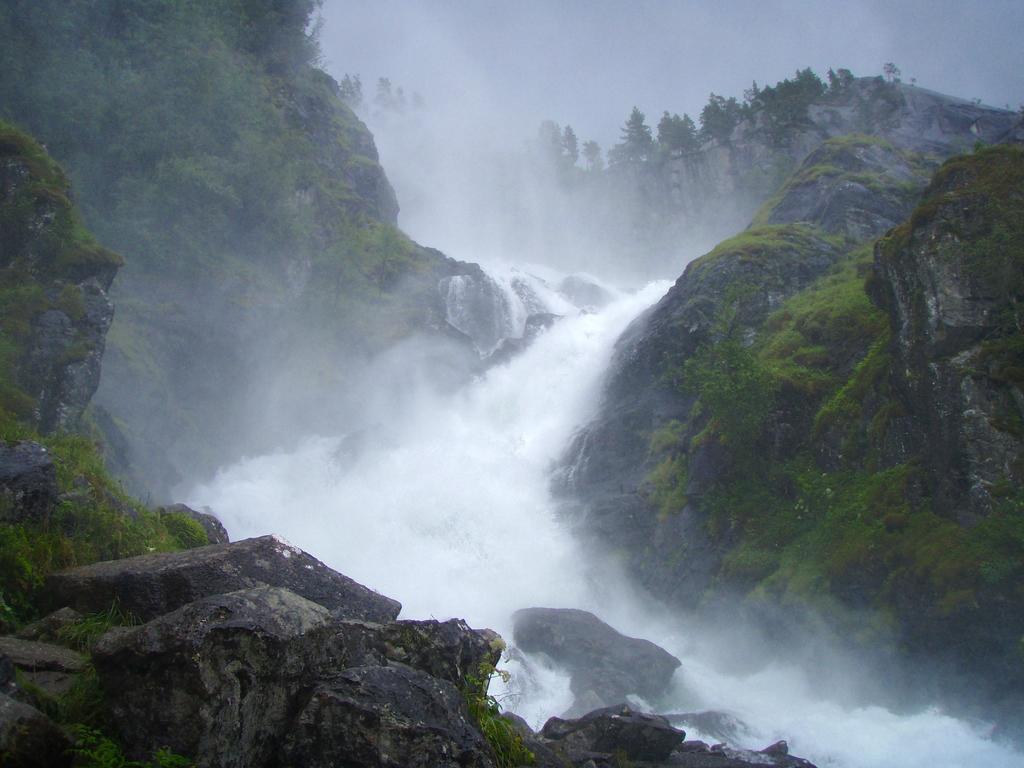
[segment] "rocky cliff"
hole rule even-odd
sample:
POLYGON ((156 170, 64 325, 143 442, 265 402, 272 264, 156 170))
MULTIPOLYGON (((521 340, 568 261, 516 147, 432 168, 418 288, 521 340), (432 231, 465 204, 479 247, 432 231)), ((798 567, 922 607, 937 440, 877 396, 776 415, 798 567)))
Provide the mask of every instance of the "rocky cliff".
POLYGON ((680 605, 705 608, 737 592, 753 612, 779 621, 779 606, 822 615, 856 646, 895 646, 947 673, 974 674, 974 690, 1009 713, 1022 690, 1019 580, 1024 563, 1018 472, 1022 454, 1020 364, 1021 150, 1006 145, 947 162, 924 189, 933 160, 874 137, 832 139, 808 155, 803 165, 757 215, 754 226, 691 264, 667 295, 620 338, 600 417, 577 437, 560 477, 580 529, 603 550, 616 553, 649 590, 680 605), (901 221, 872 247, 871 240, 901 221))
POLYGON ((75 428, 98 385, 106 332, 113 318, 113 307, 107 292, 121 263, 120 257, 97 243, 82 225, 79 214, 70 201, 70 184, 63 172, 34 139, 10 125, 0 122, 0 337, 2 409, 45 433, 75 428))

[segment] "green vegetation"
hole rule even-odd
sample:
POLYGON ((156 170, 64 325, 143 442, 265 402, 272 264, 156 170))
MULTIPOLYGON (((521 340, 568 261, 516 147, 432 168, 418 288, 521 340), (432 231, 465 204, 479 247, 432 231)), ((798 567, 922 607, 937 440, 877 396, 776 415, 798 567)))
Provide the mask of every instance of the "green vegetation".
POLYGON ((720 243, 707 254, 694 262, 698 265, 705 265, 725 255, 739 254, 746 259, 769 262, 777 256, 777 251, 790 250, 799 253, 805 253, 820 246, 823 241, 833 245, 842 245, 842 239, 828 236, 807 225, 801 224, 783 224, 753 227, 720 243))
MULTIPOLYGON (((36 401, 30 392, 38 391, 38 382, 29 380, 25 371, 25 349, 32 336, 34 320, 44 312, 54 309, 63 311, 75 325, 85 316, 85 301, 76 281, 114 269, 121 264, 120 257, 99 245, 83 227, 70 201, 67 177, 35 140, 6 122, 0 121, 0 160, 11 177, 10 190, 0 209, 0 236, 4 240, 0 263, 0 410, 31 422, 35 417, 36 401)), ((85 359, 93 351, 93 343, 77 336, 66 347, 57 363, 68 364, 85 359)))
POLYGON ((525 745, 521 736, 510 721, 502 717, 500 705, 495 698, 488 693, 489 684, 492 678, 499 677, 507 682, 508 673, 483 662, 476 675, 469 675, 463 683, 462 692, 468 708, 470 717, 484 736, 494 751, 499 768, 512 768, 535 764, 535 756, 525 745))
POLYGON ((98 730, 84 726, 76 726, 71 729, 78 745, 73 748, 74 759, 73 764, 74 768, 191 768, 193 762, 162 747, 155 751, 150 762, 128 760, 119 744, 105 736, 98 730))

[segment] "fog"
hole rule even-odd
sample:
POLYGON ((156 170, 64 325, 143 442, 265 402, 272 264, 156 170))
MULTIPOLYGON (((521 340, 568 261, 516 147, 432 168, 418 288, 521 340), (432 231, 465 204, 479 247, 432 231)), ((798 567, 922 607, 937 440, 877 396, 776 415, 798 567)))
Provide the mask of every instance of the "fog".
POLYGON ((711 92, 739 97, 754 79, 763 85, 792 75, 796 69, 809 66, 822 75, 829 67, 850 69, 857 75, 880 75, 884 62, 896 62, 908 83, 912 77, 921 86, 1002 107, 1018 108, 1024 100, 1024 53, 1019 43, 1019 30, 1024 27, 1024 5, 1014 0, 989 0, 967 4, 950 0, 920 0, 825 3, 802 0, 703 2, 699 0, 618 2, 609 0, 558 2, 410 2, 403 0, 326 0, 323 7, 322 45, 327 69, 339 76, 358 72, 369 87, 383 75, 448 111, 465 110, 466 120, 489 114, 491 123, 520 138, 530 134, 542 118, 572 124, 583 138, 595 138, 604 148, 619 140, 619 129, 635 104, 651 118, 666 110, 697 116, 711 92))

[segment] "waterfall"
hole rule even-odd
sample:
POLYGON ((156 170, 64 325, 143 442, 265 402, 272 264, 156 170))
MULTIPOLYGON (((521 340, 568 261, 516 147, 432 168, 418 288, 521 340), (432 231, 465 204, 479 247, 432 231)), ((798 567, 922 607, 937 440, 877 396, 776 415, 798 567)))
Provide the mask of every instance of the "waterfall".
MULTIPOLYGON (((792 750, 821 767, 1021 765, 1020 755, 985 738, 984 726, 953 719, 933 709, 902 716, 878 706, 843 706, 813 685, 813 673, 774 665, 742 676, 725 672, 693 651, 685 618, 651 610, 604 564, 599 575, 590 570, 570 531, 559 521, 549 489, 551 470, 575 431, 593 415, 615 341, 629 322, 667 290, 666 281, 614 299, 599 312, 581 311, 556 289, 555 277, 494 270, 488 284, 452 278, 441 288, 449 302, 449 321, 471 335, 470 318, 486 304, 489 319, 474 339, 484 354, 503 338, 523 334, 527 316, 539 308, 561 316, 519 354, 492 368, 454 394, 418 393, 414 414, 373 413, 373 434, 314 436, 294 450, 250 458, 222 469, 212 481, 191 490, 189 503, 215 509, 234 539, 276 532, 350 577, 403 602, 403 618, 465 618, 473 626, 495 628, 511 641, 510 613, 532 605, 589 609, 626 634, 652 639, 684 661, 661 711, 726 710, 748 724, 737 746, 757 748, 786 737, 792 750)), ((532 659, 512 661, 513 684, 498 694, 536 727, 545 716, 559 714, 571 701, 566 676, 532 659)))

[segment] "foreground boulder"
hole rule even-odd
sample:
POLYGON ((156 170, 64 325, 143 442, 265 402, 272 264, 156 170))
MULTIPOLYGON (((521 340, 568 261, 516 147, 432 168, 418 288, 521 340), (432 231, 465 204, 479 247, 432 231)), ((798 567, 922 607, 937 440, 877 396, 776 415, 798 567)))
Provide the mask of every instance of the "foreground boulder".
POLYGON ((198 767, 252 768, 281 765, 334 765, 339 755, 347 755, 345 765, 493 765, 491 752, 470 723, 458 686, 484 666, 496 663, 504 644, 494 632, 472 630, 461 621, 406 621, 384 624, 338 618, 335 613, 284 588, 263 586, 199 599, 142 626, 111 630, 94 646, 93 659, 115 726, 130 756, 143 757, 162 745, 196 760, 198 767), (161 702, 153 702, 154 691, 160 691, 161 702))
POLYGON ((576 712, 583 702, 593 702, 599 705, 612 706, 624 700, 627 695, 634 694, 653 700, 664 693, 680 661, 651 641, 624 636, 589 612, 575 609, 532 608, 517 611, 514 617, 514 640, 517 647, 526 653, 541 652, 569 671, 571 676, 571 689, 577 698, 577 703, 570 712, 576 712))
POLYGON ((55 507, 59 494, 55 468, 52 458, 46 448, 36 442, 24 441, 11 444, 0 442, 0 522, 16 523, 39 520, 47 517, 55 507))
POLYGON ((541 733, 544 738, 557 743, 560 751, 573 760, 595 753, 622 755, 632 760, 659 761, 668 759, 673 750, 685 740, 685 732, 672 727, 666 719, 657 715, 639 713, 632 710, 625 704, 593 711, 574 721, 551 717, 545 724, 541 733))
POLYGON ((394 620, 401 609, 401 604, 376 592, 333 570, 310 555, 274 536, 265 536, 228 544, 207 546, 180 552, 155 554, 94 564, 57 573, 48 577, 42 599, 52 608, 70 606, 83 613, 106 611, 116 600, 122 610, 144 620, 153 619, 200 598, 263 585, 283 587, 333 611, 337 617, 384 622, 394 620))
POLYGON ((25 640, 13 637, 0 637, 0 656, 6 656, 13 666, 23 675, 25 680, 52 697, 57 697, 67 692, 71 687, 77 674, 85 670, 87 661, 83 655, 62 646, 25 640))
POLYGON ((311 679, 311 668, 320 666, 325 645, 317 645, 310 633, 329 626, 333 619, 327 609, 280 587, 260 587, 201 599, 140 627, 117 629, 106 634, 93 649, 93 660, 107 696, 113 718, 129 754, 140 757, 150 754, 155 747, 166 746, 176 753, 200 757, 200 765, 252 766, 269 764, 286 727, 293 694, 311 679))
POLYGON ((358 667, 347 670, 317 686, 299 712, 285 744, 283 764, 319 768, 343 765, 352 768, 395 766, 411 768, 489 768, 496 765, 492 750, 469 720, 467 709, 458 690, 451 683, 399 664, 387 666, 358 667))
POLYGON ((69 750, 72 744, 66 734, 46 716, 33 707, 0 693, 0 764, 5 768, 59 768, 70 765, 69 750))

